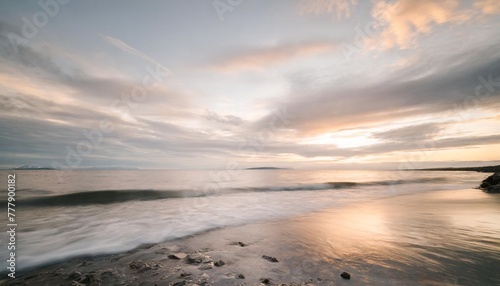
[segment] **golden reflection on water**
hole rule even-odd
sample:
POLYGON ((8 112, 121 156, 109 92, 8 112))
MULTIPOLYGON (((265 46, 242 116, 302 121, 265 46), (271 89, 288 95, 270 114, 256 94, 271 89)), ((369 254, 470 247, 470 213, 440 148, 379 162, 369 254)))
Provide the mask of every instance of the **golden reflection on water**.
MULTIPOLYGON (((500 282, 500 274, 496 273, 500 265, 500 196, 487 194, 477 190, 452 190, 426 193, 381 200, 370 203, 317 213, 294 220, 289 226, 290 235, 296 238, 306 255, 313 256, 320 269, 322 264, 333 265, 340 268, 366 274, 365 282, 370 283, 370 275, 395 276, 417 279, 422 283, 437 285, 447 285, 446 279, 453 281, 460 281, 466 285, 478 283, 484 285, 500 282)), ((380 281, 378 276, 374 281, 380 281)))

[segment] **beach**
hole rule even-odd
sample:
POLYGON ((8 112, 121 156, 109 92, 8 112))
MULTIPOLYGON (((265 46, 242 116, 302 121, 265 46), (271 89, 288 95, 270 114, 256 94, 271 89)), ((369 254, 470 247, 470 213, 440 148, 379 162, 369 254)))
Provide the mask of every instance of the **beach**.
POLYGON ((500 196, 483 192, 477 189, 465 189, 439 190, 377 198, 357 204, 346 204, 340 207, 326 208, 288 218, 219 228, 160 243, 144 245, 133 250, 117 254, 79 257, 31 270, 14 280, 3 280, 5 285, 248 285, 270 284, 305 285, 499 285, 500 275, 497 270, 500 263, 500 196), (344 271, 352 275, 349 281, 339 276, 344 271), (276 258, 276 263, 262 257, 276 258))

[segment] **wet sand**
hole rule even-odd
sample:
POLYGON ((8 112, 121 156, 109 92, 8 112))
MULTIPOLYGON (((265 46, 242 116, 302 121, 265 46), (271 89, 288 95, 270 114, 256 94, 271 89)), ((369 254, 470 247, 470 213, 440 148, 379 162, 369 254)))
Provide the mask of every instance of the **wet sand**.
POLYGON ((304 285, 308 284, 321 285, 500 285, 500 195, 487 194, 479 190, 469 189, 431 192, 394 197, 356 205, 322 211, 288 220, 254 224, 216 230, 164 243, 148 246, 122 254, 79 258, 31 271, 13 280, 4 280, 2 284, 13 285, 174 285, 259 285, 263 281, 272 284, 304 285), (189 263, 188 258, 178 260, 167 257, 175 253, 184 253, 205 260, 199 263, 189 263), (351 273, 351 280, 346 280, 339 276, 344 271, 351 273), (262 258, 263 254, 274 257, 279 261, 272 262, 262 258), (220 260, 226 263, 219 267, 212 264, 220 260))

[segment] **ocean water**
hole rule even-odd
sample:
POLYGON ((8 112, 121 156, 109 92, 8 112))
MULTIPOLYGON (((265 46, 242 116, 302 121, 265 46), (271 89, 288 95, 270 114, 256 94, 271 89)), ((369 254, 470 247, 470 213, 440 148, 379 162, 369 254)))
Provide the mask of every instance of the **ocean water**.
MULTIPOLYGON (((21 271, 64 260, 72 257, 124 252, 145 244, 162 242, 218 228, 241 225, 256 222, 294 218, 325 209, 333 209, 348 205, 407 194, 445 190, 459 190, 475 188, 487 174, 471 172, 380 171, 296 170, 186 171, 162 170, 90 170, 68 171, 38 170, 20 170, 16 171, 1 171, 2 198, 5 203, 8 174, 16 174, 17 269, 21 271)), ((0 257, 8 257, 7 248, 0 248, 0 257)), ((2 232, 0 239, 7 242, 6 232, 2 232)))

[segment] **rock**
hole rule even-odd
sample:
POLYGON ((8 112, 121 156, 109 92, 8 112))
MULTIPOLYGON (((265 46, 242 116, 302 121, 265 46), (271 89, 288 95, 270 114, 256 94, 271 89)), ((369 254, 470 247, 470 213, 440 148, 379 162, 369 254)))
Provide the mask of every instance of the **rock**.
POLYGON ((214 263, 211 262, 206 264, 201 265, 198 269, 201 270, 208 270, 213 268, 214 264, 214 263))
POLYGON ((72 285, 99 285, 100 280, 98 276, 95 272, 91 272, 86 274, 83 274, 79 272, 73 272, 65 279, 68 280, 73 280, 69 283, 72 285))
POLYGON ((190 255, 187 255, 187 262, 191 264, 199 264, 203 262, 203 261, 206 257, 204 255, 200 254, 194 254, 190 255))
POLYGON ((138 260, 131 262, 129 265, 130 268, 135 269, 139 269, 145 266, 145 263, 141 260, 138 260))
POLYGON ((484 180, 482 182, 479 188, 486 192, 491 193, 500 193, 500 172, 496 172, 498 173, 495 173, 484 180))
POLYGON ((99 282, 99 278, 93 273, 92 273, 85 275, 85 277, 81 282, 85 284, 90 284, 97 283, 99 282))
POLYGON ((68 276, 66 280, 75 280, 79 279, 82 275, 82 273, 78 272, 74 272, 72 273, 68 276))
POLYGON ((244 247, 248 245, 242 242, 238 242, 238 245, 242 247, 244 247))
POLYGON ((490 193, 500 193, 500 185, 495 185, 497 186, 493 186, 489 188, 487 192, 490 193))
POLYGON ((342 272, 340 275, 343 279, 348 279, 348 281, 351 277, 350 274, 346 272, 342 272))
POLYGON ((210 263, 214 261, 208 256, 205 256, 205 257, 202 261, 202 263, 210 263))
POLYGON ((88 261, 84 261, 78 266, 85 266, 92 265, 92 262, 88 261))
POLYGON ((100 280, 98 276, 95 272, 91 272, 86 274, 83 274, 79 272, 73 272, 65 279, 68 280, 73 280, 68 283, 70 284, 62 284, 65 285, 71 285, 78 286, 83 285, 96 286, 100 285, 100 280))
POLYGON ((271 262, 279 262, 277 258, 271 256, 263 255, 262 258, 267 260, 271 262))
POLYGON ((145 271, 151 270, 155 270, 164 266, 161 265, 153 262, 147 263, 146 263, 141 260, 138 260, 131 262, 129 265, 130 268, 138 270, 142 272, 145 271))
POLYGON ((60 268, 52 272, 53 275, 60 276, 65 275, 64 269, 60 268))
POLYGON ((164 254, 168 254, 172 251, 168 248, 162 248, 155 251, 156 254, 166 255, 164 254))
POLYGON ((269 278, 262 278, 261 277, 260 282, 264 284, 269 284, 271 283, 271 279, 269 278))
POLYGON ((200 275, 198 279, 201 285, 202 283, 203 285, 203 283, 208 281, 210 277, 209 276, 207 273, 204 273, 200 275))
POLYGON ((114 268, 107 268, 97 271, 97 272, 101 285, 120 285, 125 279, 126 281, 126 275, 120 272, 118 269, 114 268))
POLYGON ((193 274, 189 273, 184 272, 180 274, 180 277, 187 277, 192 275, 193 274))
POLYGON ((221 266, 225 265, 225 262, 221 261, 223 260, 219 260, 217 261, 213 264, 217 267, 221 267, 221 266))
POLYGON ((187 257, 187 254, 185 253, 176 253, 168 255, 168 258, 172 259, 176 259, 181 260, 187 257))
POLYGON ((183 286, 188 284, 187 281, 186 281, 182 280, 184 281, 179 281, 171 285, 174 286, 183 286))
POLYGON ((238 279, 245 279, 245 276, 242 274, 237 274, 235 277, 238 279))

